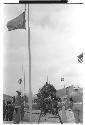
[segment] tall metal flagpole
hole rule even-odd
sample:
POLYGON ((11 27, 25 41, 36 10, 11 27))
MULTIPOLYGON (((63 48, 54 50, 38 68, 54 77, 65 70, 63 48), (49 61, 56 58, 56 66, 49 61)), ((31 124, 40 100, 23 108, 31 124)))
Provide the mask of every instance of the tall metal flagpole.
POLYGON ((24 96, 25 94, 25 68, 24 70, 24 96))
POLYGON ((30 42, 30 32, 29 19, 29 3, 28 5, 28 47, 29 61, 29 108, 30 118, 30 122, 32 122, 32 95, 31 82, 31 55, 30 42))
POLYGON ((24 69, 23 65, 22 63, 22 68, 23 80, 24 92, 24 96, 25 94, 25 67, 24 69))
MULTIPOLYGON (((25 68, 24 70, 24 97, 25 95, 25 68)), ((24 108, 25 106, 25 99, 24 101, 24 108)))

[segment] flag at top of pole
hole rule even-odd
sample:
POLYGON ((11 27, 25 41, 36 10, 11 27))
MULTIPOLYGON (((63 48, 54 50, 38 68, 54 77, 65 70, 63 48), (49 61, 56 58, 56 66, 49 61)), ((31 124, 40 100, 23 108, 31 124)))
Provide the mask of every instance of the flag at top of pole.
POLYGON ((9 21, 8 21, 7 25, 8 31, 10 31, 18 29, 26 29, 25 26, 25 12, 24 12, 15 18, 9 21))

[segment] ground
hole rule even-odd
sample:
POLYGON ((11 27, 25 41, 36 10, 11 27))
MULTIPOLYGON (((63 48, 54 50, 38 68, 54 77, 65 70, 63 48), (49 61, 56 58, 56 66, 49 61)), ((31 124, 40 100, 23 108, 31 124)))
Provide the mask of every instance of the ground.
MULTIPOLYGON (((54 115, 48 114, 46 116, 42 117, 41 116, 40 123, 60 123, 59 119, 58 118, 53 116, 54 115)), ((74 116, 72 111, 66 110, 67 122, 68 123, 75 123, 75 121, 74 116)), ((33 112, 32 117, 32 123, 33 123, 37 124, 38 122, 39 114, 37 114, 41 111, 37 110, 33 110, 32 114, 33 112)), ((29 113, 25 112, 24 119, 24 121, 22 122, 19 123, 21 124, 28 124, 29 120, 29 113)), ((13 121, 4 121, 4 124, 13 124, 13 121)), ((60 116, 62 116, 62 112, 60 110, 59 114, 60 112, 60 116)))

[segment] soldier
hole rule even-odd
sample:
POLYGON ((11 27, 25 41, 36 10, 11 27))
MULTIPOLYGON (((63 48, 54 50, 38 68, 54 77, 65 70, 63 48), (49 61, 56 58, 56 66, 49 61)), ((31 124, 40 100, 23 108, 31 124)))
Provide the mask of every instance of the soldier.
POLYGON ((14 118, 14 122, 15 124, 19 124, 19 123, 21 119, 21 107, 22 101, 21 92, 17 91, 16 90, 17 94, 17 95, 15 99, 15 107, 14 118))
POLYGON ((7 101, 6 106, 6 120, 7 122, 9 118, 8 115, 8 107, 9 101, 7 101))
POLYGON ((24 115, 24 99, 22 97, 21 109, 21 121, 23 121, 24 115))
POLYGON ((8 121, 12 121, 13 119, 13 115, 14 109, 11 103, 11 101, 7 101, 6 110, 6 120, 8 121))

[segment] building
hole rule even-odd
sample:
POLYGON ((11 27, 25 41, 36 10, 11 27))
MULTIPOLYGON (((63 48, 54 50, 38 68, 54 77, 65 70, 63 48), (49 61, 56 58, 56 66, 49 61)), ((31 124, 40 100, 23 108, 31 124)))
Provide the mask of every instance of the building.
POLYGON ((83 94, 83 88, 76 86, 70 85, 72 86, 69 86, 65 88, 57 90, 56 95, 58 97, 62 98, 66 98, 68 94, 69 95, 71 95, 69 94, 76 91, 76 90, 83 94))

